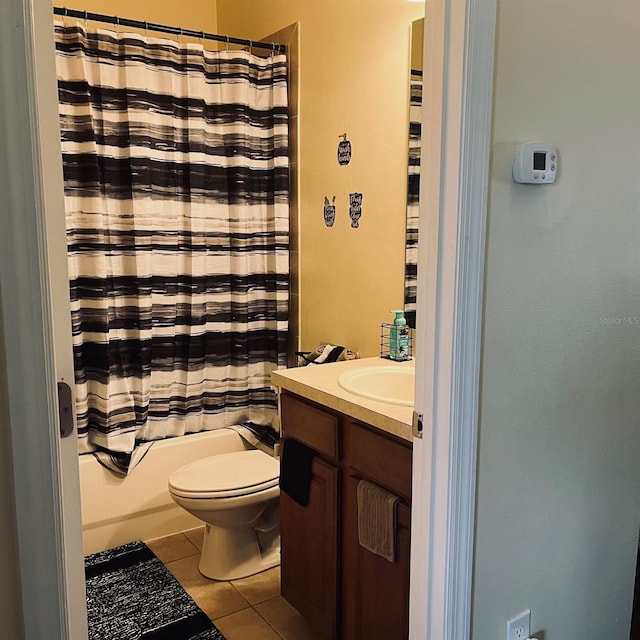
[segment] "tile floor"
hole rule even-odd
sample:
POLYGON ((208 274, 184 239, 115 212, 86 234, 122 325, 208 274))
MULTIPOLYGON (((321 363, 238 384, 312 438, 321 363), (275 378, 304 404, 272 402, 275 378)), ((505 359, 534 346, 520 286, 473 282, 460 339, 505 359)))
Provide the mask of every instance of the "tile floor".
POLYGON ((198 570, 199 552, 204 528, 199 528, 145 542, 178 580, 199 606, 222 632, 227 640, 318 640, 313 630, 303 617, 280 596, 280 572, 278 567, 250 577, 227 582, 213 581, 201 575, 198 570))

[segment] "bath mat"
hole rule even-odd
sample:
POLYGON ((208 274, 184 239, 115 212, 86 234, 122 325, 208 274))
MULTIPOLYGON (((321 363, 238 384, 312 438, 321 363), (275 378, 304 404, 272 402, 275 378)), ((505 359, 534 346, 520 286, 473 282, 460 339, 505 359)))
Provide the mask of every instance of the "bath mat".
POLYGON ((113 549, 90 555, 85 558, 89 640, 225 640, 223 636, 153 552, 143 542, 133 542, 113 549))

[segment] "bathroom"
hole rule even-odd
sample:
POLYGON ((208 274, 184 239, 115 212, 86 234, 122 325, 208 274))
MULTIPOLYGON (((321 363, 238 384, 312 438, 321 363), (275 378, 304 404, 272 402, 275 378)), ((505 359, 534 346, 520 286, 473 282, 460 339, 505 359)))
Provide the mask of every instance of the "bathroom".
MULTIPOLYGON (((105 2, 84 0, 64 4, 67 8, 251 39, 277 33, 292 50, 290 98, 291 195, 289 361, 295 364, 294 350, 310 350, 323 343, 345 344, 363 357, 379 354, 380 323, 390 320, 389 310, 403 306, 404 294, 409 66, 411 23, 424 15, 424 5, 397 0, 392 10, 388 3, 366 4, 354 1, 318 8, 296 6, 295 2, 271 3, 257 1, 212 3, 195 0, 180 4, 137 2, 105 2), (348 199, 351 191, 363 193, 362 217, 358 229, 351 228, 348 199), (348 168, 335 162, 336 149, 345 132, 353 148, 352 158, 348 168), (336 219, 333 227, 326 226, 323 216, 324 198, 335 199, 336 219), (384 259, 372 261, 369 255, 376 247, 385 246, 384 259), (384 101, 378 98, 380 85, 386 87, 384 101)), ((170 534, 188 524, 175 510, 163 511, 169 504, 148 491, 151 460, 156 457, 161 468, 181 465, 202 446, 197 440, 174 455, 160 443, 146 455, 150 458, 125 479, 118 479, 88 456, 81 458, 85 552, 89 553, 129 541, 136 521, 140 539, 170 534), (121 484, 130 496, 131 508, 121 500, 121 484), (94 500, 97 485, 101 486, 102 500, 94 500)))
MULTIPOLYGON (((391 320, 389 309, 402 308, 404 300, 409 74, 411 23, 424 15, 424 5, 397 0, 394 5, 351 2, 321 8, 301 7, 290 1, 277 4, 255 1, 186 2, 179 6, 138 2, 66 2, 63 8, 97 13, 256 40, 270 33, 290 48, 290 172, 291 178, 289 364, 295 364, 294 350, 310 350, 323 343, 345 344, 365 358, 379 354, 380 322, 391 320), (349 192, 363 193, 362 217, 355 228, 349 218, 349 192), (353 152, 348 168, 336 162, 336 147, 347 137, 353 152), (323 216, 325 198, 336 202, 335 224, 328 226, 323 216), (372 250, 381 247, 385 248, 380 260, 370 261, 372 250), (375 318, 375 322, 362 323, 361 318, 375 318)), ((212 433, 157 442, 126 478, 118 478, 88 455, 81 457, 80 467, 85 553, 93 553, 138 539, 149 540, 198 526, 197 521, 173 504, 159 478, 201 456, 238 447, 238 437, 223 445, 221 434, 212 433)), ((180 35, 183 42, 199 40, 180 35)))
MULTIPOLYGON (((638 46, 639 4, 623 0, 581 2, 497 2, 475 3, 481 18, 497 29, 495 78, 487 67, 484 89, 493 90, 495 129, 491 137, 487 288, 481 390, 480 469, 473 588, 473 638, 504 637, 505 620, 530 606, 537 637, 624 638, 631 603, 630 590, 637 551, 638 522, 637 331, 630 325, 603 324, 602 318, 637 316, 637 250, 638 46), (515 143, 538 138, 553 141, 561 148, 563 165, 557 184, 543 189, 512 184, 511 165, 515 143)), ((22 199, 15 186, 39 184, 41 177, 31 168, 33 113, 27 111, 33 69, 27 61, 33 49, 40 65, 40 41, 49 53, 50 12, 39 2, 8 0, 0 4, 3 82, 0 86, 3 132, 1 185, 6 207, 0 239, 3 353, 11 367, 0 373, 3 433, 0 442, 4 491, 1 497, 4 631, 10 638, 83 637, 62 632, 64 587, 58 560, 62 552, 57 483, 60 475, 50 462, 53 432, 42 428, 44 415, 55 414, 55 373, 47 370, 51 349, 43 348, 42 330, 48 323, 46 287, 42 287, 35 238, 42 238, 38 204, 25 187, 22 199), (31 10, 37 22, 36 39, 23 23, 31 10)), ((41 135, 49 150, 42 156, 53 167, 51 133, 55 127, 55 75, 48 63, 40 76, 41 135)), ((439 7, 463 11, 465 3, 434 2, 439 7)), ((71 533, 76 530, 72 509, 64 515, 71 533)), ((81 549, 81 541, 70 535, 66 549, 81 549)), ((69 590, 66 601, 77 605, 79 591, 69 590)), ((478 32, 492 40, 494 34, 475 22, 478 32)), ((58 185, 57 175, 45 176, 45 186, 58 185)), ((45 209, 57 211, 55 196, 45 209)), ((53 259, 53 280, 59 279, 53 259)), ((59 441, 66 456, 67 441, 59 441)))

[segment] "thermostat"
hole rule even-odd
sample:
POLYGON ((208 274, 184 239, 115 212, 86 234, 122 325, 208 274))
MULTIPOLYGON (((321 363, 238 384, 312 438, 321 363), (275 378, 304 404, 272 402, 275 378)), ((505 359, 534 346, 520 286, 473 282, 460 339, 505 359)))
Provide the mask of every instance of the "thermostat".
POLYGON ((557 150, 555 146, 543 143, 526 143, 518 146, 515 153, 513 163, 513 178, 517 183, 536 184, 549 184, 554 182, 558 165, 558 157, 557 150))

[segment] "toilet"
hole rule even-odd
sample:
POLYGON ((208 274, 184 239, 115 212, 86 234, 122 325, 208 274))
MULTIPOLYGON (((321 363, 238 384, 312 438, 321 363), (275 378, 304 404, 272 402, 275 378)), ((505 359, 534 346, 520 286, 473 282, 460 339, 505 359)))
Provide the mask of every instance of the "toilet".
POLYGON ((169 479, 169 492, 174 502, 206 524, 199 566, 200 573, 216 580, 231 580, 255 574, 280 564, 279 523, 279 460, 256 449, 210 456, 188 464, 173 472, 169 479))

